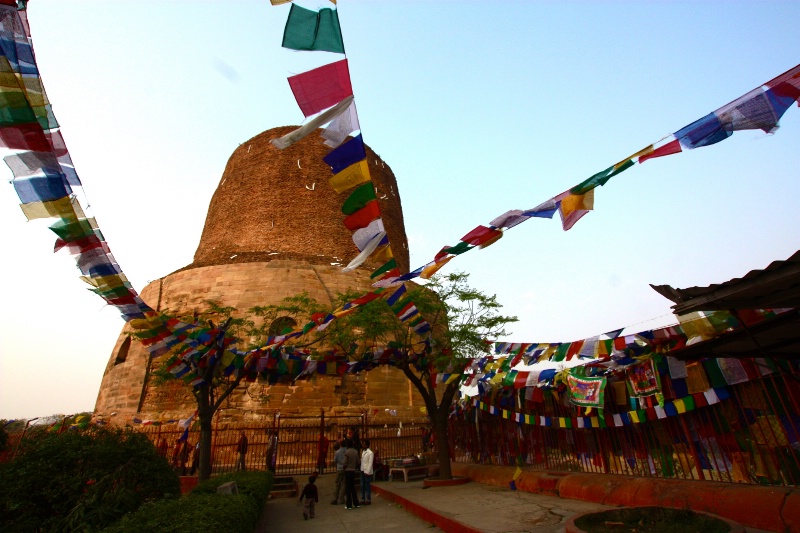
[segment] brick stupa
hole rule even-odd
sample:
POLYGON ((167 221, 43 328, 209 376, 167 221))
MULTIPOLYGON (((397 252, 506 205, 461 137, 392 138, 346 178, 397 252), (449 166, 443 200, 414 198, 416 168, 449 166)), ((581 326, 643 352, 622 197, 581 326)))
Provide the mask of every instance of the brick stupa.
MULTIPOLYGON (((283 298, 306 291, 320 303, 332 303, 336 294, 350 289, 366 292, 371 289, 369 275, 378 265, 368 262, 349 274, 341 270, 357 253, 349 231, 344 227, 341 206, 345 196, 335 193, 327 183, 332 171, 322 160, 329 150, 315 133, 283 151, 271 146, 269 140, 286 134, 296 127, 279 127, 264 132, 240 145, 230 158, 210 205, 202 236, 192 264, 147 285, 140 295, 152 308, 183 316, 208 309, 208 300, 236 308, 235 316, 246 316, 253 306, 279 303, 283 298)), ((331 415, 390 409, 402 414, 419 416, 422 399, 398 369, 383 367, 360 375, 320 376, 290 384, 241 383, 224 405, 226 421, 260 421, 277 413, 319 415, 322 408, 331 415)), ((185 418, 197 407, 187 385, 178 379, 158 385, 151 378, 154 366, 140 342, 131 338, 131 328, 124 326, 106 368, 95 408, 95 415, 122 426, 135 418, 157 420, 185 418)), ((379 201, 384 224, 400 270, 408 272, 409 260, 400 199, 395 178, 390 168, 367 146, 367 160, 379 201)))

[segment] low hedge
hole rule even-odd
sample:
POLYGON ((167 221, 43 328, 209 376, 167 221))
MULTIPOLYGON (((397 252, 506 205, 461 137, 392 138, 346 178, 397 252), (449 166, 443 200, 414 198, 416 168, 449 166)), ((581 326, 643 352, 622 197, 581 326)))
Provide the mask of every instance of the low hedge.
POLYGON ((154 531, 176 533, 191 533, 202 531, 206 533, 229 532, 252 533, 258 522, 273 481, 272 473, 254 472, 242 472, 218 476, 206 481, 196 487, 194 491, 176 500, 162 500, 144 505, 137 512, 128 514, 121 520, 103 531, 107 533, 140 533, 144 531, 154 531), (238 495, 216 495, 217 486, 235 480, 239 491, 238 495))

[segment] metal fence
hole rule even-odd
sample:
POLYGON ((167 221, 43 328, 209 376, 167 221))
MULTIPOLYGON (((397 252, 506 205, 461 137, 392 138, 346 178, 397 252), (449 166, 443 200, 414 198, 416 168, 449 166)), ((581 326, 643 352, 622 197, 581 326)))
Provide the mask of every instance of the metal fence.
MULTIPOLYGON (((579 428, 575 418, 570 419, 572 428, 551 427, 517 422, 477 409, 452 419, 450 425, 451 454, 457 462, 520 466, 535 469, 626 474, 647 477, 675 478, 775 485, 800 485, 800 408, 800 386, 797 372, 790 369, 728 387, 730 397, 723 401, 674 416, 646 420, 619 427, 609 424, 604 428, 579 428)), ((537 407, 537 413, 553 417, 575 417, 574 409, 564 405, 552 397, 546 397, 543 405, 537 407)))
MULTIPOLYGON (((385 418, 371 418, 365 413, 361 415, 318 416, 314 417, 278 416, 263 424, 228 424, 224 427, 215 427, 212 440, 212 474, 231 472, 238 468, 238 442, 243 433, 247 438, 248 443, 244 467, 249 470, 264 470, 269 467, 270 443, 272 435, 276 435, 275 472, 282 475, 294 475, 335 472, 334 453, 334 444, 342 438, 348 429, 353 429, 363 443, 364 438, 371 440, 371 448, 382 463, 387 463, 389 459, 414 455, 422 452, 422 433, 428 423, 427 418, 402 419, 397 417, 385 418)), ((199 430, 190 430, 186 444, 178 441, 184 431, 174 426, 146 426, 137 429, 146 435, 181 475, 194 475, 196 471, 195 451, 199 438, 199 430)))

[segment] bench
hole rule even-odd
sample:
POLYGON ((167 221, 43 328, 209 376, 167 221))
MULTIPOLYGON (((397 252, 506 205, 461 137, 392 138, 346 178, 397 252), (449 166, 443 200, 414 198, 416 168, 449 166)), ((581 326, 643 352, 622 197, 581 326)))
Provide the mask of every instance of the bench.
POLYGON ((391 478, 393 472, 401 472, 404 478, 404 482, 408 482, 409 475, 413 476, 421 474, 428 478, 429 474, 429 467, 438 466, 438 464, 431 464, 427 465, 399 466, 389 466, 389 477, 391 478))

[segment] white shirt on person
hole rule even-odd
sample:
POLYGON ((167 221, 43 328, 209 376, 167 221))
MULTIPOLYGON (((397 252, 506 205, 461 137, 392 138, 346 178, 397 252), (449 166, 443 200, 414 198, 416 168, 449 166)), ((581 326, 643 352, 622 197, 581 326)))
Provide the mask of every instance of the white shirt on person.
POLYGON ((373 475, 373 466, 374 454, 372 450, 367 448, 362 452, 361 461, 361 471, 366 475, 373 475))

